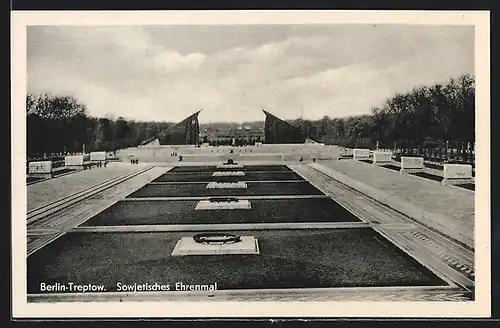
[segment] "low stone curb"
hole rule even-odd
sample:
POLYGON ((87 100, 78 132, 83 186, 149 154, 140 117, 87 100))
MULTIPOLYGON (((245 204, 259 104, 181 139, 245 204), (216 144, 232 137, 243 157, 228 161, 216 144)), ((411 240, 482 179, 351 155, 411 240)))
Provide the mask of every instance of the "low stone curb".
POLYGON ((325 174, 375 200, 386 205, 391 208, 430 228, 439 231, 474 250, 474 238, 464 231, 462 227, 454 222, 452 218, 426 211, 413 205, 353 179, 344 174, 336 171, 318 163, 311 163, 310 166, 316 170, 325 174))

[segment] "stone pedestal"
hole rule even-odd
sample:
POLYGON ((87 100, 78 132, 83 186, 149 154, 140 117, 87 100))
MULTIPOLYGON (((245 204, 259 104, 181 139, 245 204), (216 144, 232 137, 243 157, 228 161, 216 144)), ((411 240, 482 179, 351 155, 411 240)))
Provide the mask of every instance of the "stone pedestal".
POLYGON ((52 171, 52 162, 50 161, 37 161, 35 162, 30 162, 29 165, 29 170, 28 177, 39 178, 50 178, 53 176, 52 171))
POLYGON ((195 210, 219 210, 242 209, 251 209, 251 203, 247 200, 228 201, 212 202, 208 200, 202 200, 197 203, 195 210))
POLYGON ((391 163, 392 161, 392 153, 388 152, 378 151, 374 151, 373 154, 373 162, 371 163, 381 165, 391 163))
POLYGON ((85 161, 85 156, 83 155, 67 155, 69 156, 65 156, 65 166, 83 166, 85 161))
POLYGON ((254 236, 242 236, 241 241, 234 243, 217 245, 196 243, 192 237, 182 237, 177 243, 171 254, 173 256, 205 255, 231 255, 238 254, 243 255, 247 254, 254 255, 259 255, 260 253, 258 241, 254 236))
POLYGON ((93 161, 105 161, 106 159, 106 152, 104 151, 100 151, 98 152, 91 152, 90 155, 90 160, 93 161))
POLYGON ((206 187, 206 189, 245 189, 248 187, 246 183, 247 182, 209 182, 206 187))
POLYGON ((352 157, 353 155, 353 149, 352 149, 345 148, 341 150, 340 156, 343 157, 352 157))
POLYGON ((221 164, 223 165, 219 165, 218 164, 217 169, 232 169, 239 168, 243 168, 245 167, 241 164, 221 164))
POLYGON ((245 176, 245 172, 241 171, 217 171, 212 174, 213 177, 226 177, 241 176, 245 176))
POLYGON ((444 164, 444 168, 443 173, 444 176, 442 181, 442 185, 453 185, 470 183, 474 183, 472 175, 472 165, 454 164, 444 164))
POLYGON ((401 166, 400 173, 403 174, 408 173, 408 174, 412 173, 421 172, 424 170, 424 158, 422 157, 401 157, 401 166))
POLYGON ((353 159, 359 160, 363 160, 370 159, 371 155, 370 157, 371 154, 369 149, 353 149, 353 159))

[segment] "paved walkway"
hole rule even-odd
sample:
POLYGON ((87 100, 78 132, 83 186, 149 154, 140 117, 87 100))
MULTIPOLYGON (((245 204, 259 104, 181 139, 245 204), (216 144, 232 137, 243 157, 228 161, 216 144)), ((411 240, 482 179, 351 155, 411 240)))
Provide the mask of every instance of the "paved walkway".
POLYGON ((127 173, 143 168, 143 165, 134 165, 127 163, 109 163, 106 168, 102 167, 89 170, 85 170, 55 178, 50 179, 34 184, 27 186, 27 210, 30 211, 39 207, 45 205, 62 198, 81 191, 111 179, 116 178, 127 173))
MULTIPOLYGON (((96 215, 116 202, 123 199, 127 195, 153 180, 165 172, 165 168, 157 167, 133 177, 91 197, 47 216, 29 226, 28 227, 28 244, 28 256, 65 233, 69 230, 81 224, 90 218, 96 215)), ((129 165, 130 169, 138 171, 145 167, 140 165, 129 165)))
POLYGON ((467 190, 463 190, 448 186, 443 186, 438 183, 415 177, 408 175, 402 175, 398 172, 373 165, 351 160, 344 160, 340 161, 320 161, 320 164, 343 174, 355 180, 379 190, 395 199, 411 204, 428 212, 435 213, 445 217, 451 218, 454 222, 468 229, 473 236, 475 207, 474 206, 474 193, 467 190))

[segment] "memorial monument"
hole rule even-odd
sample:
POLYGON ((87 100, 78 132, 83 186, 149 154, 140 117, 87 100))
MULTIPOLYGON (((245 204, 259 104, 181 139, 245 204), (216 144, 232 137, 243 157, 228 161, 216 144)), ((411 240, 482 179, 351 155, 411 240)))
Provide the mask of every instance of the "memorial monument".
POLYGON ((199 144, 200 127, 199 126, 198 116, 201 110, 191 115, 182 121, 161 132, 152 138, 149 139, 142 143, 142 145, 154 146, 157 145, 195 145, 199 144))
POLYGON ((171 254, 173 256, 200 255, 216 255, 239 254, 250 254, 257 255, 260 253, 257 239, 253 236, 240 236, 227 233, 215 232, 199 233, 191 237, 182 237, 177 243, 171 254))
POLYGON ((264 130, 265 134, 265 144, 282 144, 301 143, 305 143, 306 138, 303 134, 300 129, 282 120, 270 113, 265 110, 262 111, 266 114, 265 122, 265 126, 264 130))

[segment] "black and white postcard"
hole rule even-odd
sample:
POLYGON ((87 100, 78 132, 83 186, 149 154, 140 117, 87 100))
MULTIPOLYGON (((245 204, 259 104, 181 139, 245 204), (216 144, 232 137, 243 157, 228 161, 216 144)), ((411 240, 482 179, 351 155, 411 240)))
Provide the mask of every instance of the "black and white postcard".
POLYGON ((12 12, 12 74, 13 316, 18 317, 415 317, 489 317, 490 304, 490 194, 489 12, 228 11, 222 12, 102 12, 12 12))

